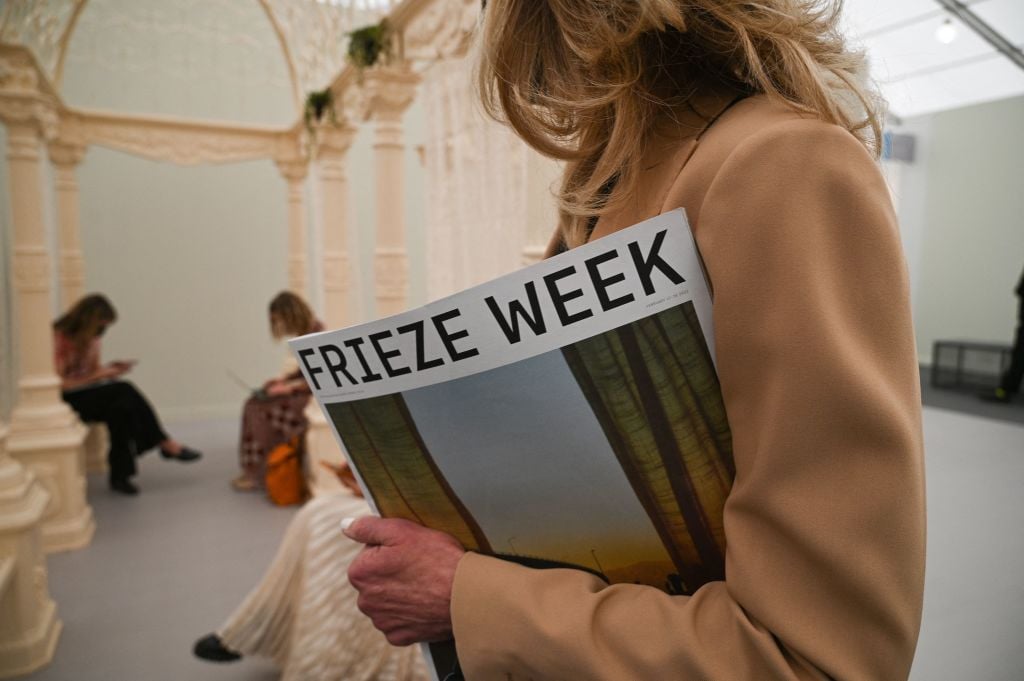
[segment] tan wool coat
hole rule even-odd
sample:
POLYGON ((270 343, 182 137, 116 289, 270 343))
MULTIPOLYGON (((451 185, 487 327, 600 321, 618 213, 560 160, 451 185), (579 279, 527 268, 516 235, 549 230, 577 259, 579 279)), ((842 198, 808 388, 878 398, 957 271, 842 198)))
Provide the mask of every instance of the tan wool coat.
POLYGON ((851 133, 755 95, 726 108, 724 98, 713 103, 721 118, 701 133, 707 119, 677 119, 649 146, 640 187, 621 212, 598 221, 592 239, 680 206, 686 209, 712 285, 716 351, 722 391, 733 436, 736 477, 725 507, 726 576, 688 596, 670 596, 647 586, 607 584, 588 574, 571 570, 534 570, 470 552, 460 562, 453 587, 452 614, 458 653, 468 681, 740 681, 828 679, 847 681, 898 681, 908 676, 920 626, 925 556, 924 482, 918 370, 909 307, 908 280, 889 194, 876 162, 851 133))

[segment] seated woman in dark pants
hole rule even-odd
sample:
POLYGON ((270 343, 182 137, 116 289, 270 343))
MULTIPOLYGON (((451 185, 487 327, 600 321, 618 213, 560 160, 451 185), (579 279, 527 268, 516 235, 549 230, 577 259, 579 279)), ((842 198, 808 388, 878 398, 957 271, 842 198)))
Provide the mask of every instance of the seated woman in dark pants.
POLYGON ((137 473, 135 456, 158 446, 163 457, 183 462, 195 461, 202 456, 199 452, 183 446, 164 431, 151 405, 133 384, 119 379, 131 369, 135 362, 117 361, 104 365, 100 361, 100 339, 107 328, 117 320, 117 314, 111 303, 103 295, 93 294, 83 298, 54 323, 55 366, 62 383, 62 396, 85 422, 103 422, 109 429, 110 447, 108 454, 110 489, 123 494, 136 495, 139 489, 130 480, 137 473))

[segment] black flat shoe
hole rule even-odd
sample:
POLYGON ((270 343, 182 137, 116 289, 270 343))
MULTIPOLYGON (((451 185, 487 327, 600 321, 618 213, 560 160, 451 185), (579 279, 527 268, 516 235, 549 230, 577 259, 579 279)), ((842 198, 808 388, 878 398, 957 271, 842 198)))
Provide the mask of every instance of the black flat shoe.
POLYGON ((193 652, 195 656, 208 661, 217 662, 232 662, 241 659, 241 655, 225 647, 219 637, 215 634, 211 633, 197 640, 194 645, 193 652))
POLYGON ((130 481, 126 479, 121 480, 110 480, 110 489, 113 491, 123 495, 134 496, 139 494, 139 489, 130 481))
POLYGON ((161 458, 176 460, 180 462, 193 462, 202 458, 202 453, 196 450, 183 446, 178 454, 173 454, 164 449, 160 449, 161 458))

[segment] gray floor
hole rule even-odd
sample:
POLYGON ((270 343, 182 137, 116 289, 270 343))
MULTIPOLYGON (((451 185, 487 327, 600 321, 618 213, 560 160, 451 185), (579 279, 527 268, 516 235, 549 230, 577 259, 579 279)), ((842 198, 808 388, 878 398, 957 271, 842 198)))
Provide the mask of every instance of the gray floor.
POLYGON ((979 390, 972 388, 933 388, 930 383, 930 368, 922 365, 921 373, 922 402, 926 406, 956 411, 991 419, 1007 421, 1024 425, 1024 395, 1016 394, 1010 403, 995 403, 982 400, 978 397, 979 390))
MULTIPOLYGON (((259 497, 232 493, 226 485, 234 470, 235 422, 211 422, 175 428, 182 438, 206 449, 207 459, 193 467, 169 463, 150 456, 142 461, 142 495, 135 499, 113 498, 99 480, 91 480, 90 497, 98 522, 97 536, 87 549, 50 557, 50 586, 65 626, 54 663, 29 678, 38 681, 270 681, 276 678, 272 665, 251 659, 229 666, 214 666, 194 660, 189 652, 192 641, 218 624, 257 579, 273 553, 292 511, 271 507, 259 497)), ((929 407, 925 413, 928 476, 929 544, 924 623, 911 681, 1018 681, 1024 677, 1024 559, 1024 426, 929 407)))
POLYGON ((26 678, 38 681, 269 681, 278 677, 272 665, 253 659, 229 665, 211 665, 191 657, 192 641, 217 627, 258 579, 274 552, 294 509, 273 507, 259 495, 234 493, 227 484, 237 472, 237 420, 175 425, 169 428, 176 437, 205 451, 205 459, 192 465, 168 462, 151 453, 140 459, 140 497, 128 498, 109 493, 104 476, 91 476, 88 492, 98 527, 92 543, 85 549, 49 557, 50 589, 65 627, 53 662, 49 667, 26 678))

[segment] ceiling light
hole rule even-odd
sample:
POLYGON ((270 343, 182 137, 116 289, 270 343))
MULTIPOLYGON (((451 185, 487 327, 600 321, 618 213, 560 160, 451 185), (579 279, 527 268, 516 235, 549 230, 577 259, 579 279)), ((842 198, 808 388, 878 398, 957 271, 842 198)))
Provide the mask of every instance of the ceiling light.
POLYGON ((945 44, 950 44, 956 39, 958 34, 957 29, 951 20, 948 18, 935 30, 935 37, 938 42, 945 44))

